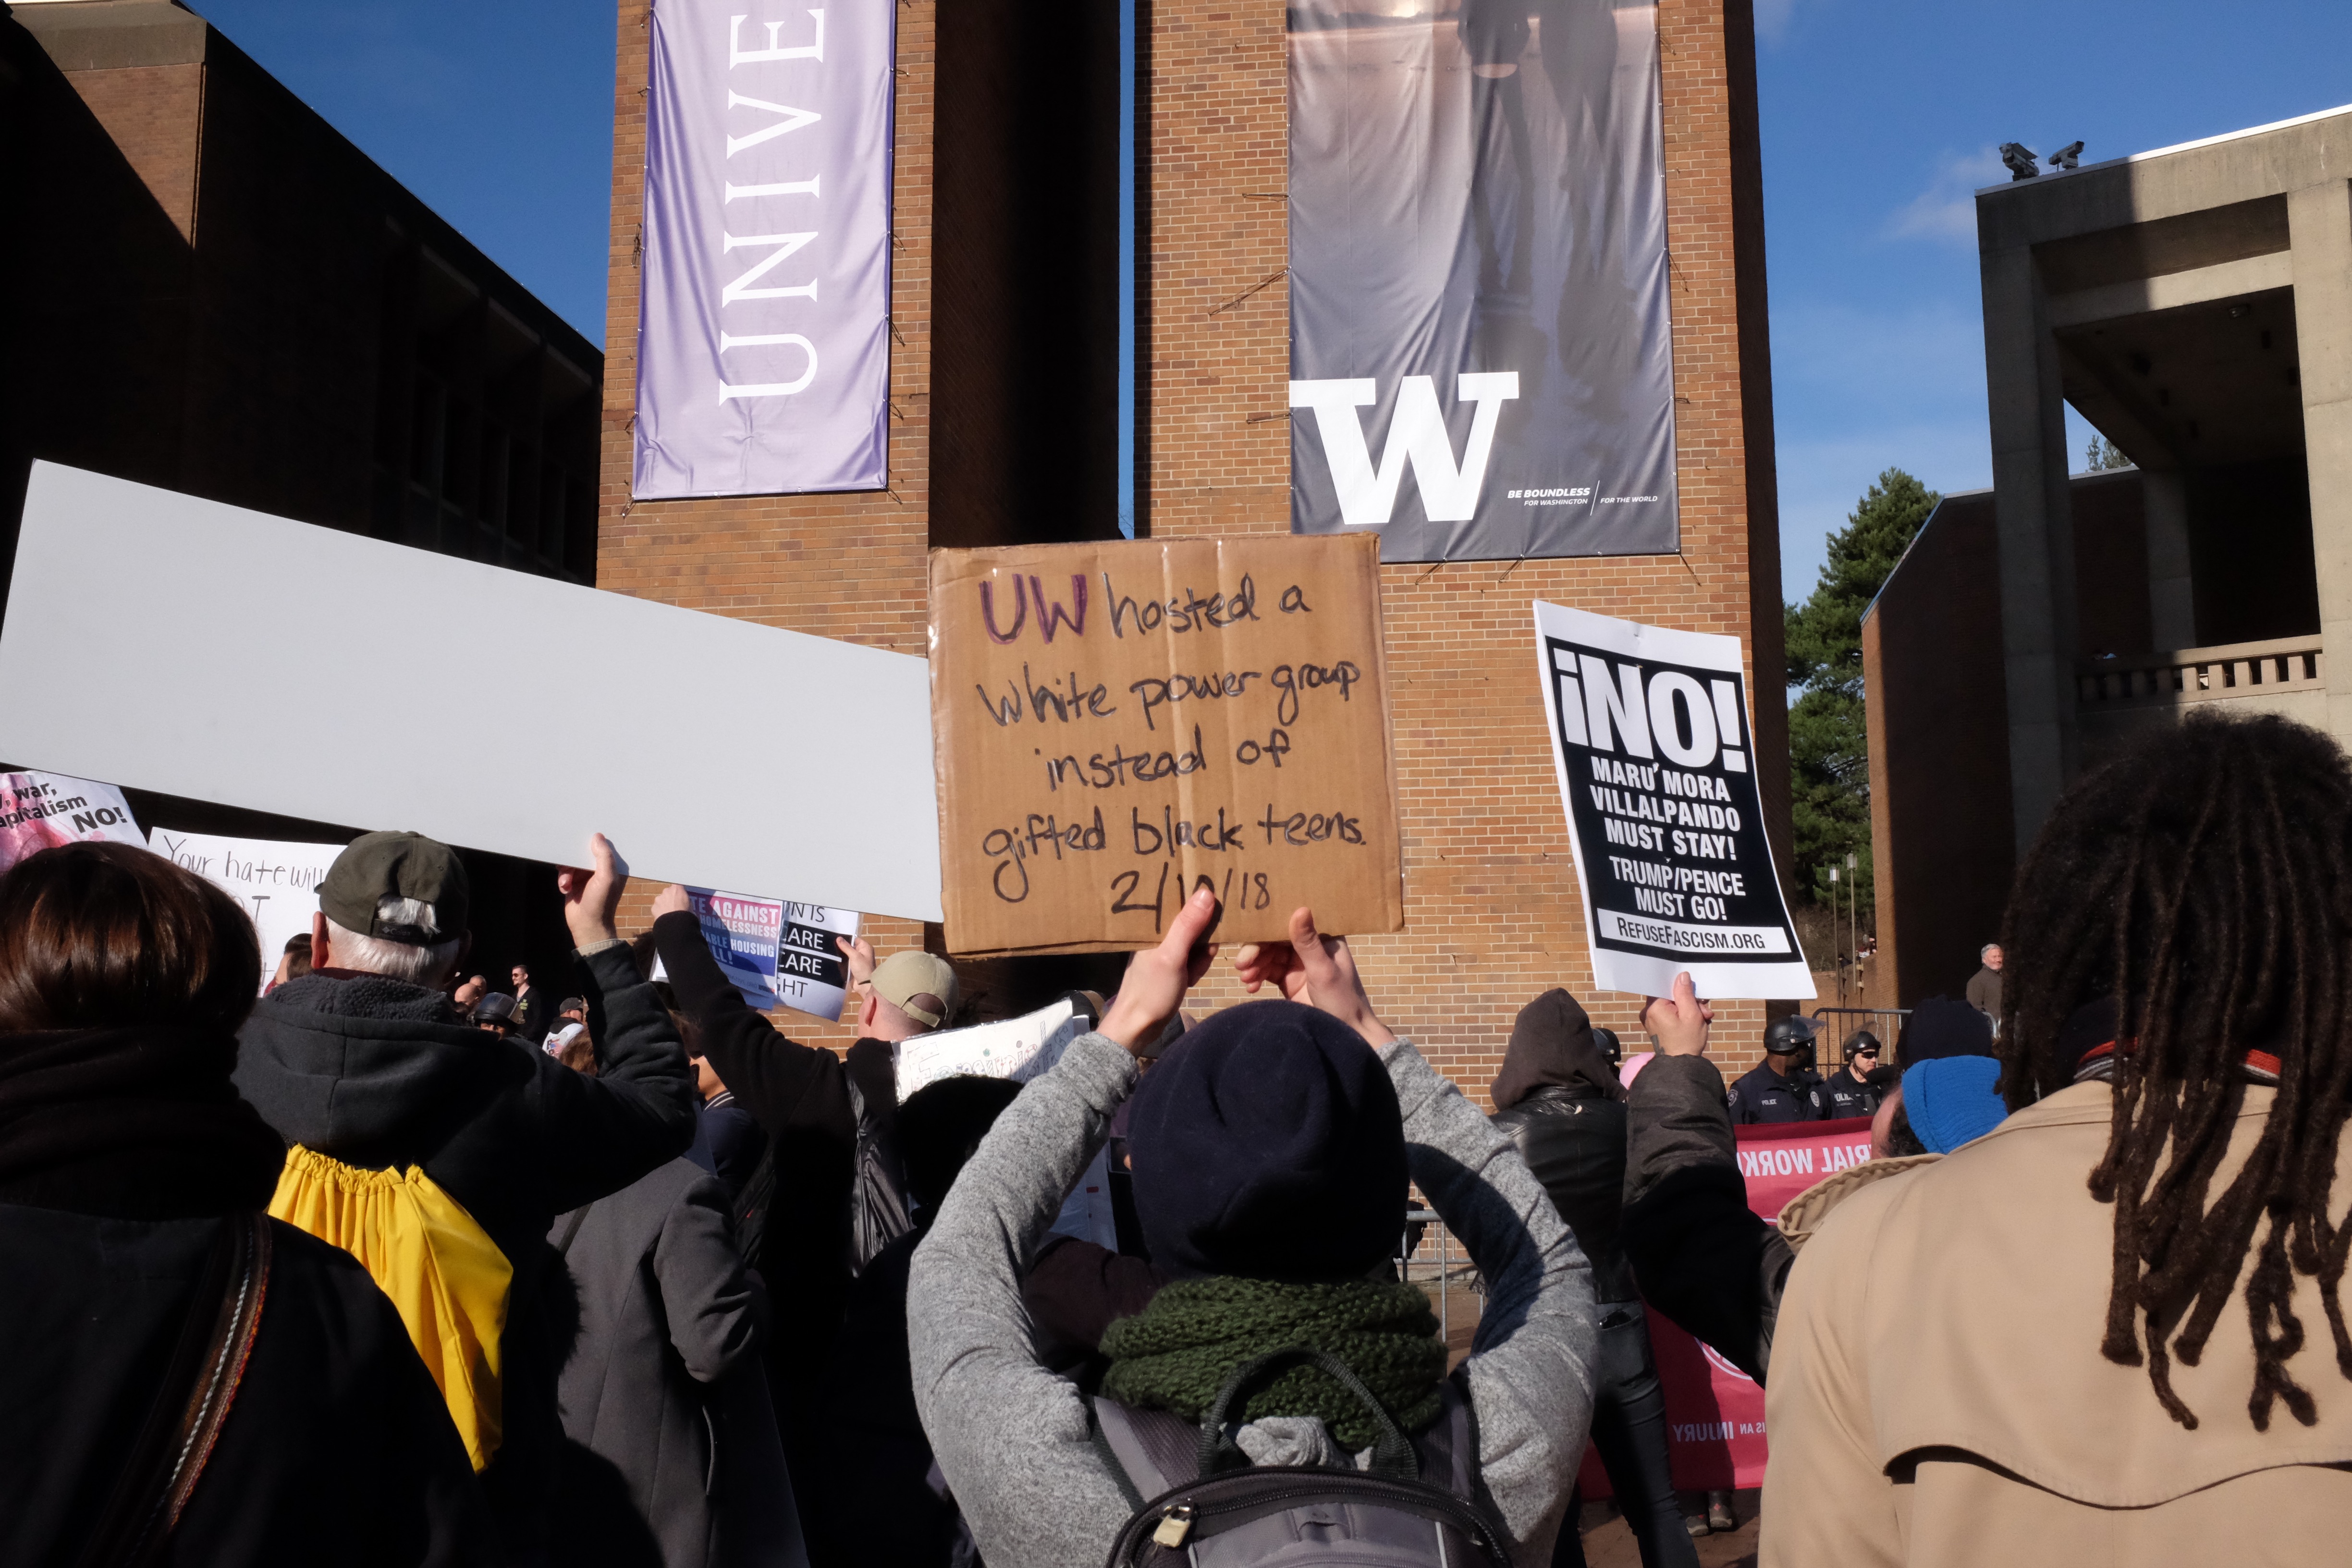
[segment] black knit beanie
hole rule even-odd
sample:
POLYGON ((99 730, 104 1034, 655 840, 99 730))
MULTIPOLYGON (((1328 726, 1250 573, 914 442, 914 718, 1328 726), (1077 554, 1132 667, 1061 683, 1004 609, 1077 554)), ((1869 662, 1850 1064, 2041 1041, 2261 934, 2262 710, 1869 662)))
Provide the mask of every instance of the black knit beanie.
POLYGON ((1134 1099, 1129 1141, 1136 1209, 1154 1266, 1173 1278, 1224 1276, 1302 1283, 1358 1279, 1395 1254, 1409 1184, 1399 1102, 1379 1054, 1354 1030, 1314 1008, 1286 1001, 1262 1001, 1227 1008, 1192 1028, 1145 1075, 1134 1099))

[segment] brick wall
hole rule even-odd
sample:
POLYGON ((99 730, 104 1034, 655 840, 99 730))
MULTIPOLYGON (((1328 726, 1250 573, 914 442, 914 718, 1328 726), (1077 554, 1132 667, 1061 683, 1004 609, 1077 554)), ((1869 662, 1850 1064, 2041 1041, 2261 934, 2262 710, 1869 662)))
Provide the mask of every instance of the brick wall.
MULTIPOLYGON (((1619 616, 1742 637, 1767 679, 1757 716, 1766 804, 1784 872, 1789 845, 1776 512, 1773 509, 1759 168, 1756 149, 1752 23, 1746 0, 1665 0, 1660 15, 1683 544, 1680 557, 1387 565, 1382 579, 1406 884, 1406 931, 1356 943, 1376 1005, 1476 1098, 1484 1098, 1517 1007, 1550 985, 1565 985, 1636 1050, 1635 998, 1593 993, 1567 830, 1531 662, 1530 599, 1544 598, 1619 616)), ((1161 0, 1152 8, 1149 525, 1156 537, 1288 530, 1287 328, 1284 8, 1270 0, 1161 0)), ((1745 1002, 1718 1009, 1718 1058, 1729 1067, 1758 1059, 1764 1006, 1745 1002)), ((1200 993, 1204 1006, 1239 998, 1229 978, 1200 993)))
MULTIPOLYGON (((1667 0, 1661 16, 1684 552, 1674 557, 1391 566, 1382 570, 1405 857, 1407 930, 1360 942, 1364 968, 1383 1012, 1481 1098, 1518 1005, 1554 984, 1588 997, 1596 1019, 1632 1036, 1636 998, 1593 995, 1566 829, 1530 661, 1529 600, 1540 596, 1622 616, 1742 637, 1766 679, 1757 722, 1769 813, 1785 868, 1788 812, 1779 599, 1751 22, 1746 0, 1667 0)), ((1143 518, 1157 537, 1285 531, 1288 525, 1286 74, 1283 7, 1273 0, 1161 0, 1149 10, 1147 304, 1143 518)), ((900 5, 894 308, 898 322, 890 492, 631 505, 628 483, 644 123, 646 5, 623 0, 618 78, 600 585, 909 652, 922 652, 929 424, 933 28, 931 0, 900 5)), ((1731 1068, 1757 1058, 1764 1005, 1742 1002, 1720 1010, 1721 1058, 1731 1068)), ((920 940, 908 922, 873 922, 883 951, 920 940)), ((1199 994, 1203 1006, 1232 1002, 1238 991, 1221 978, 1199 994)), ((795 1031, 838 1045, 848 1037, 787 1016, 795 1031)))

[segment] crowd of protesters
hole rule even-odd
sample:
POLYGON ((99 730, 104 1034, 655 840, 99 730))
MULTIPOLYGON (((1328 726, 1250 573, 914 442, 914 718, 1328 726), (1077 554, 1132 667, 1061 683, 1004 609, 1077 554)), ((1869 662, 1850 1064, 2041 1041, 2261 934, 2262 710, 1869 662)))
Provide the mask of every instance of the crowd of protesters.
POLYGON ((1030 1081, 949 1077, 900 1100, 906 1042, 956 1024, 964 998, 946 960, 841 943, 858 1040, 843 1053, 791 1040, 721 971, 680 888, 633 941, 617 929, 627 868, 601 836, 557 879, 575 958, 559 990, 471 973, 470 884, 454 850, 414 833, 365 834, 332 864, 311 931, 270 961, 235 901, 156 854, 96 842, 39 851, 0 876, 0 1560, 12 1563, 721 1564, 1575 1563, 1588 1437, 1647 1565, 1693 1563, 1648 1323, 1669 1318, 1765 1387, 1772 1454, 1762 1495, 1762 1563, 2318 1561, 2352 1499, 2352 1340, 2339 1300, 2352 1224, 2339 1216, 2352 1079, 2352 770, 2331 740, 2280 719, 2198 719, 2083 779, 2053 809, 1967 1001, 1921 1002, 1891 1046, 1858 1031, 1824 1077, 1810 1020, 1769 1025, 1762 1064, 1727 1086, 1714 1061, 1714 1013, 1685 975, 1641 1013, 1652 1053, 1637 1072, 1564 988, 1518 1009, 1484 1116, 1381 1015, 1349 945, 1297 910, 1288 937, 1228 955, 1252 1001, 1188 1017, 1220 911, 1203 889, 1107 999, 1089 996, 1030 1081), (1869 1118, 1872 1155, 1761 1217, 1736 1161, 1739 1124, 1869 1118), (1457 1363, 1395 1258, 1412 1194, 1467 1248, 1485 1296, 1474 1342, 1457 1363), (1061 1217, 1106 1147, 1120 1205, 1117 1245, 1061 1217))

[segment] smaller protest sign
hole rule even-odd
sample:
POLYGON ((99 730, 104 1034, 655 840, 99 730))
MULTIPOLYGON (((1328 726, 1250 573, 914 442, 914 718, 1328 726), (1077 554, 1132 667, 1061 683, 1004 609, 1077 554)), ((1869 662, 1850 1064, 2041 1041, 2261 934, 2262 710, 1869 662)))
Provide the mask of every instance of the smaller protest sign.
POLYGON ((144 846, 145 841, 120 789, 113 785, 57 773, 23 772, 0 774, 0 872, 22 858, 39 850, 78 841, 111 841, 144 846))
POLYGON ((266 989, 291 937, 312 931, 312 918, 319 910, 317 889, 344 845, 238 838, 157 828, 149 836, 148 847, 230 894, 253 920, 260 947, 259 988, 266 989))
POLYGON ((819 905, 785 901, 775 968, 776 999, 793 1009, 829 1020, 838 1020, 844 1009, 847 985, 846 961, 836 939, 857 937, 860 918, 859 913, 819 905))
POLYGON ((1539 679, 1586 918, 1589 949, 1598 986, 1648 995, 1667 994, 1678 972, 1687 970, 1704 998, 1812 998, 1815 988, 1782 894, 1765 827, 1738 638, 1650 626, 1538 601, 1534 605, 1539 679))
POLYGON ((1050 1068, 1068 1042, 1094 1025, 1091 1017, 1073 995, 1066 994, 1035 1012, 1003 1021, 918 1036, 900 1044, 897 1065, 897 1087, 901 1102, 930 1082, 959 1075, 1012 1078, 1024 1082, 1050 1068))
MULTIPOLYGON (((835 942, 836 937, 856 938, 859 912, 688 887, 688 900, 714 960, 750 1005, 771 1012, 777 1003, 833 1022, 841 1016, 848 986, 845 957, 835 942)), ((656 956, 652 979, 667 979, 667 970, 656 956)))

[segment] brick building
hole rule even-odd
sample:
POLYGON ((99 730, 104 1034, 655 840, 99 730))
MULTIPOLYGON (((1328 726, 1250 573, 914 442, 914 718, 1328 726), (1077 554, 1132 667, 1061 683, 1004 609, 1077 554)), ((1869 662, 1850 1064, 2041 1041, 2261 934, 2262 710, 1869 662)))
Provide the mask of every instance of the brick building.
MULTIPOLYGON (((0 206, 11 215, 10 241, 0 252, 0 573, 10 561, 30 462, 39 458, 318 524, 575 582, 595 580, 598 351, 195 13, 168 0, 20 0, 0 18, 0 206)), ((566 966, 551 869, 497 856, 475 855, 479 963, 526 961, 551 977, 566 966)), ((490 673, 452 660, 424 695, 434 715, 417 739, 429 752, 536 766, 537 734, 516 754, 490 673)), ((132 792, 142 826, 327 842, 354 830, 132 792)), ((242 694, 257 723, 290 716, 320 692, 319 650, 289 648, 284 690, 242 694)))
MULTIPOLYGON (((1115 437, 1109 398, 1080 394, 1041 410, 1028 391, 1063 374, 1104 387, 1118 322, 1103 311, 1118 174, 1099 154, 1115 142, 1115 76, 1100 76, 1112 7, 907 1, 898 7, 889 489, 864 493, 633 503, 629 489, 647 62, 646 0, 621 0, 599 586, 918 654, 926 650, 925 552, 931 547, 1108 536, 1115 529, 1112 483, 1068 484, 1068 475, 1104 473, 1115 437), (1067 454, 1050 486, 1025 441, 1067 454)), ((1789 804, 1753 24, 1749 0, 1664 0, 1660 14, 1683 547, 1679 556, 1390 565, 1381 571, 1404 852, 1406 930, 1359 944, 1382 1012, 1475 1092, 1484 1093, 1517 1006, 1554 984, 1591 996, 1582 914, 1530 656, 1529 600, 1541 597, 1622 616, 1741 637, 1763 682, 1756 717, 1773 840, 1786 871, 1789 804)), ((1286 12, 1272 0, 1139 5, 1137 532, 1161 538, 1288 531, 1286 12)), ((1720 1013, 1727 1066, 1754 1058, 1765 1005, 1741 1002, 1720 1013)), ((1016 962, 974 978, 1008 1003, 1042 984, 1016 962)), ((870 930, 883 951, 927 939, 910 923, 877 919, 870 930)), ((1596 1020, 1630 1031, 1636 998, 1593 997, 1596 1020)), ((1203 988, 1210 1006, 1238 994, 1223 978, 1203 988)), ((807 1037, 845 1045, 846 1031, 810 1026, 807 1037)))

